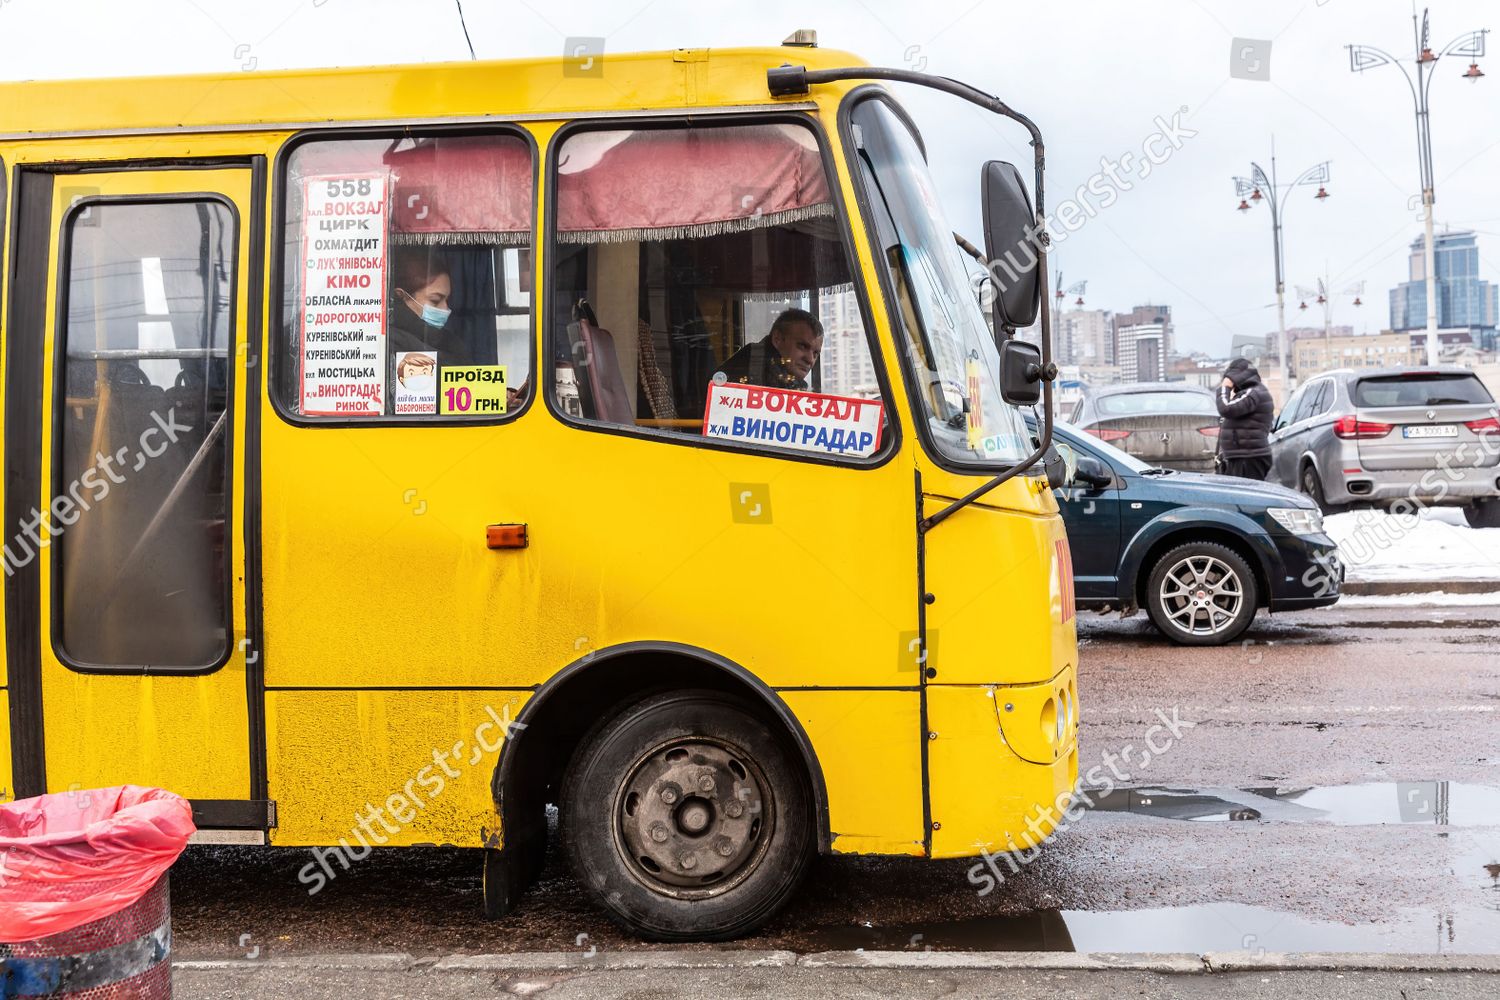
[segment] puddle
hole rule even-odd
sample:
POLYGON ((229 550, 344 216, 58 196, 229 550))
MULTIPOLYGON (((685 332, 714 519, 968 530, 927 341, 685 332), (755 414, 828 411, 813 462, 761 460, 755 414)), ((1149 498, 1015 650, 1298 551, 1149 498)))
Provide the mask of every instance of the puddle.
POLYGON ((1469 908, 1443 913, 1409 910, 1379 924, 1344 924, 1238 903, 1212 903, 1169 908, 1096 912, 1053 909, 1020 916, 996 916, 901 926, 828 928, 798 936, 800 950, 880 950, 1051 951, 1156 953, 1226 951, 1271 952, 1374 952, 1427 954, 1491 954, 1500 938, 1500 910, 1469 908))
POLYGON ((817 928, 795 934, 794 947, 800 951, 838 950, 905 951, 1071 951, 1091 953, 1200 953, 1214 951, 1306 953, 1361 952, 1428 954, 1494 954, 1500 944, 1500 845, 1487 843, 1481 841, 1442 860, 1440 875, 1455 878, 1464 902, 1390 908, 1377 922, 1353 923, 1237 902, 1215 902, 1130 910, 1102 911, 1047 909, 1016 915, 991 915, 952 920, 817 928))
POLYGON ((1089 793, 1095 811, 1132 813, 1194 822, 1233 822, 1238 821, 1316 823, 1344 825, 1425 824, 1447 827, 1500 825, 1500 787, 1447 781, 1370 783, 1312 787, 1188 788, 1164 787, 1113 790, 1107 794, 1089 793))

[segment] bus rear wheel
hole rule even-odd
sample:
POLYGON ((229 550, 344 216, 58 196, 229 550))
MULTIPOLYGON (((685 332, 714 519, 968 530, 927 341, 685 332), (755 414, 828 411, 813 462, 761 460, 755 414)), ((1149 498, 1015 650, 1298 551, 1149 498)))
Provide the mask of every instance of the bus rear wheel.
POLYGON ((617 923, 639 936, 666 941, 731 939, 756 930, 786 903, 805 874, 815 848, 811 789, 797 751, 740 700, 715 691, 689 690, 653 695, 633 704, 601 723, 584 740, 564 776, 560 816, 562 845, 578 881, 617 923))

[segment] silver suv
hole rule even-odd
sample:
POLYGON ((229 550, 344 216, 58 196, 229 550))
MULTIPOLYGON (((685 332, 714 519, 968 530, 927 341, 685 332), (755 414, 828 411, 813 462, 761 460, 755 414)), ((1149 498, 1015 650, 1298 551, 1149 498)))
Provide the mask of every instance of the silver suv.
POLYGON ((1473 372, 1460 367, 1341 370, 1318 374, 1296 390, 1276 420, 1271 435, 1273 462, 1268 479, 1306 493, 1326 511, 1355 506, 1390 508, 1401 499, 1413 505, 1462 505, 1471 526, 1500 528, 1500 427, 1495 400, 1473 372))

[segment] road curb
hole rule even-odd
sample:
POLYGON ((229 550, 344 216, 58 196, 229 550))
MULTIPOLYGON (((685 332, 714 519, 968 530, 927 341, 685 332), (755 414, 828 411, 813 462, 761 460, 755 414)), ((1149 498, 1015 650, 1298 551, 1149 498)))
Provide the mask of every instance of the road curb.
POLYGON ((1207 971, 1200 956, 1188 953, 1141 954, 1056 952, 856 951, 843 951, 802 955, 797 964, 804 967, 827 968, 994 970, 1042 969, 1062 971, 1119 970, 1171 973, 1201 973, 1207 971))
POLYGON ((1280 953, 1237 951, 1197 953, 1152 953, 835 951, 800 955, 790 951, 640 951, 636 952, 529 952, 416 958, 408 954, 331 954, 258 959, 175 961, 172 968, 179 972, 245 972, 318 969, 401 972, 590 972, 683 968, 854 968, 900 970, 976 970, 1133 971, 1166 974, 1224 974, 1254 972, 1316 972, 1500 973, 1500 955, 1444 955, 1365 953, 1280 953))
POLYGON ((438 959, 431 967, 441 971, 594 971, 607 971, 649 969, 790 967, 797 964, 798 955, 790 951, 669 951, 599 952, 591 956, 580 951, 500 954, 452 955, 438 959))
POLYGON ((1202 957, 1206 970, 1213 972, 1240 972, 1272 969, 1279 971, 1440 972, 1500 972, 1500 955, 1442 955, 1375 953, 1269 953, 1262 955, 1245 951, 1205 953, 1202 957))
POLYGON ((1340 589, 1341 596, 1383 596, 1448 593, 1457 594, 1470 594, 1500 592, 1500 580, 1494 579, 1468 579, 1411 580, 1345 580, 1340 589))
POLYGON ((179 960, 172 963, 175 971, 254 971, 262 969, 339 969, 369 971, 404 971, 414 967, 418 962, 412 955, 404 953, 356 953, 340 954, 334 953, 258 959, 247 958, 216 960, 179 960))

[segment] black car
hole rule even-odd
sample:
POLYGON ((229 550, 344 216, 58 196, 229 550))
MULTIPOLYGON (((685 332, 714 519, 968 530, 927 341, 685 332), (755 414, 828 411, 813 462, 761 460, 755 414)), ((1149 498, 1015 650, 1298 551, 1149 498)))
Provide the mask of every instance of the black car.
POLYGON ((1271 483, 1153 467, 1066 424, 1057 423, 1053 440, 1067 468, 1065 485, 1055 490, 1071 546, 1077 607, 1131 613, 1144 606, 1154 624, 1175 643, 1212 646, 1233 641, 1247 628, 1259 607, 1273 612, 1326 606, 1337 602, 1344 572, 1334 542, 1323 532, 1321 512, 1308 497, 1271 483))

